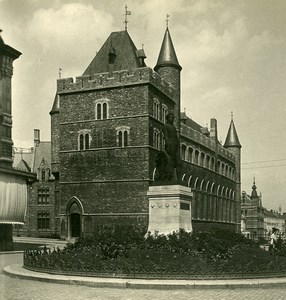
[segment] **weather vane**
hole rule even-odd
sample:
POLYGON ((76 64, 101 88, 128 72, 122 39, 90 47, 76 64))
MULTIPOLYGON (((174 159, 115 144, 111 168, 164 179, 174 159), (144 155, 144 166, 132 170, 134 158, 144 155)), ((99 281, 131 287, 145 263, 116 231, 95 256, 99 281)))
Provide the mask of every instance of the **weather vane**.
POLYGON ((169 19, 170 15, 168 13, 166 16, 166 26, 168 29, 169 19))
POLYGON ((130 15, 131 15, 131 11, 127 10, 127 4, 125 7, 125 12, 124 17, 125 15, 125 21, 122 23, 125 23, 125 31, 127 31, 127 22, 128 24, 127 16, 130 15))

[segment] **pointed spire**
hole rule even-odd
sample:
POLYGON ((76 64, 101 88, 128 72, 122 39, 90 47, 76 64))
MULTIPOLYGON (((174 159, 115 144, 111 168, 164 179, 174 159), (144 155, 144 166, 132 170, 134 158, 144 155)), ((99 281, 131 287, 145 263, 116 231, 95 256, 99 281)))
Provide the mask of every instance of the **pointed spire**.
POLYGON ((252 189, 251 197, 258 197, 256 184, 255 183, 255 177, 254 177, 252 189))
POLYGON ((233 113, 231 113, 231 121, 229 129, 227 135, 224 145, 225 148, 232 147, 236 147, 240 148, 242 147, 239 141, 237 133, 235 127, 233 119, 233 113))
POLYGON ((165 33, 162 44, 157 63, 154 69, 156 71, 161 67, 168 66, 172 66, 178 68, 180 71, 182 68, 179 64, 174 47, 172 41, 170 33, 168 28, 167 26, 165 33))

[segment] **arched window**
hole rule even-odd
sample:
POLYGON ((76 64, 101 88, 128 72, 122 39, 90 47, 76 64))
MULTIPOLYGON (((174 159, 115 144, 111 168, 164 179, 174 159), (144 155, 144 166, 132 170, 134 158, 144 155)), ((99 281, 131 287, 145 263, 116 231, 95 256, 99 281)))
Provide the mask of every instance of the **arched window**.
POLYGON ((199 151, 197 150, 195 150, 195 156, 194 163, 197 164, 198 164, 199 156, 199 151))
POLYGON ((101 119, 101 103, 98 103, 97 106, 97 119, 101 119))
POLYGON ((204 167, 205 165, 205 155, 202 151, 201 153, 200 160, 200 166, 204 167))
POLYGON ((87 134, 89 133, 85 134, 85 149, 89 149, 89 134, 87 134))
POLYGON ((155 98, 153 104, 153 115, 155 119, 160 120, 160 105, 159 100, 155 98))
POLYGON ((107 119, 107 103, 103 103, 103 119, 107 119))
POLYGON ((128 146, 128 133, 125 129, 124 134, 124 141, 123 145, 124 147, 128 146))
POLYGON ((182 151, 181 156, 182 160, 186 160, 186 145, 183 144, 181 150, 182 151))
POLYGON ((41 174, 42 172, 41 176, 42 174, 41 178, 42 176, 42 181, 45 181, 45 177, 46 173, 45 174, 45 169, 42 169, 42 170, 41 174))
POLYGON ((90 135, 90 130, 84 129, 77 132, 79 133, 78 138, 78 148, 79 150, 83 150, 90 149, 91 136, 90 135))
POLYGON ((118 146, 121 147, 123 146, 122 131, 119 131, 118 134, 118 142, 119 140, 118 146))
POLYGON ((84 139, 83 134, 80 134, 79 149, 82 150, 84 149, 84 139))
POLYGON ((192 159, 193 153, 193 149, 190 147, 189 146, 188 153, 188 158, 189 162, 190 162, 194 161, 192 159))
POLYGON ((111 100, 103 98, 105 99, 97 99, 95 102, 95 108, 96 106, 95 115, 96 113, 95 118, 96 120, 107 119, 108 119, 109 115, 109 106, 108 102, 111 100))
POLYGON ((117 134, 117 145, 120 147, 127 147, 129 145, 130 141, 130 136, 129 138, 130 131, 130 127, 126 126, 121 126, 116 128, 117 134))

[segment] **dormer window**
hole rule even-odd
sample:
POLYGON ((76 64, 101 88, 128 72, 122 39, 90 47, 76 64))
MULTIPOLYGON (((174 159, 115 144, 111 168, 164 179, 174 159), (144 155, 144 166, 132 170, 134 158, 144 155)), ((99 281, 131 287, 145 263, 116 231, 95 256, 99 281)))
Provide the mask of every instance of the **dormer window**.
POLYGON ((96 120, 107 119, 109 118, 109 103, 108 105, 109 99, 99 99, 95 101, 95 118, 96 120))

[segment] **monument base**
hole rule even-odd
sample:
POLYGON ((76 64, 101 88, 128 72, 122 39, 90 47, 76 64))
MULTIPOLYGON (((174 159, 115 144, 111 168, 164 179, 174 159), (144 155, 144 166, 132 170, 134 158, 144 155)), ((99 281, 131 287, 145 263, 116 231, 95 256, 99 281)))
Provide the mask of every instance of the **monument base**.
POLYGON ((186 231, 191 232, 192 230, 192 218, 191 207, 192 193, 191 188, 179 185, 163 185, 161 186, 150 186, 147 194, 149 202, 149 221, 148 230, 152 235, 156 232, 166 235, 178 230, 182 228, 186 231))

